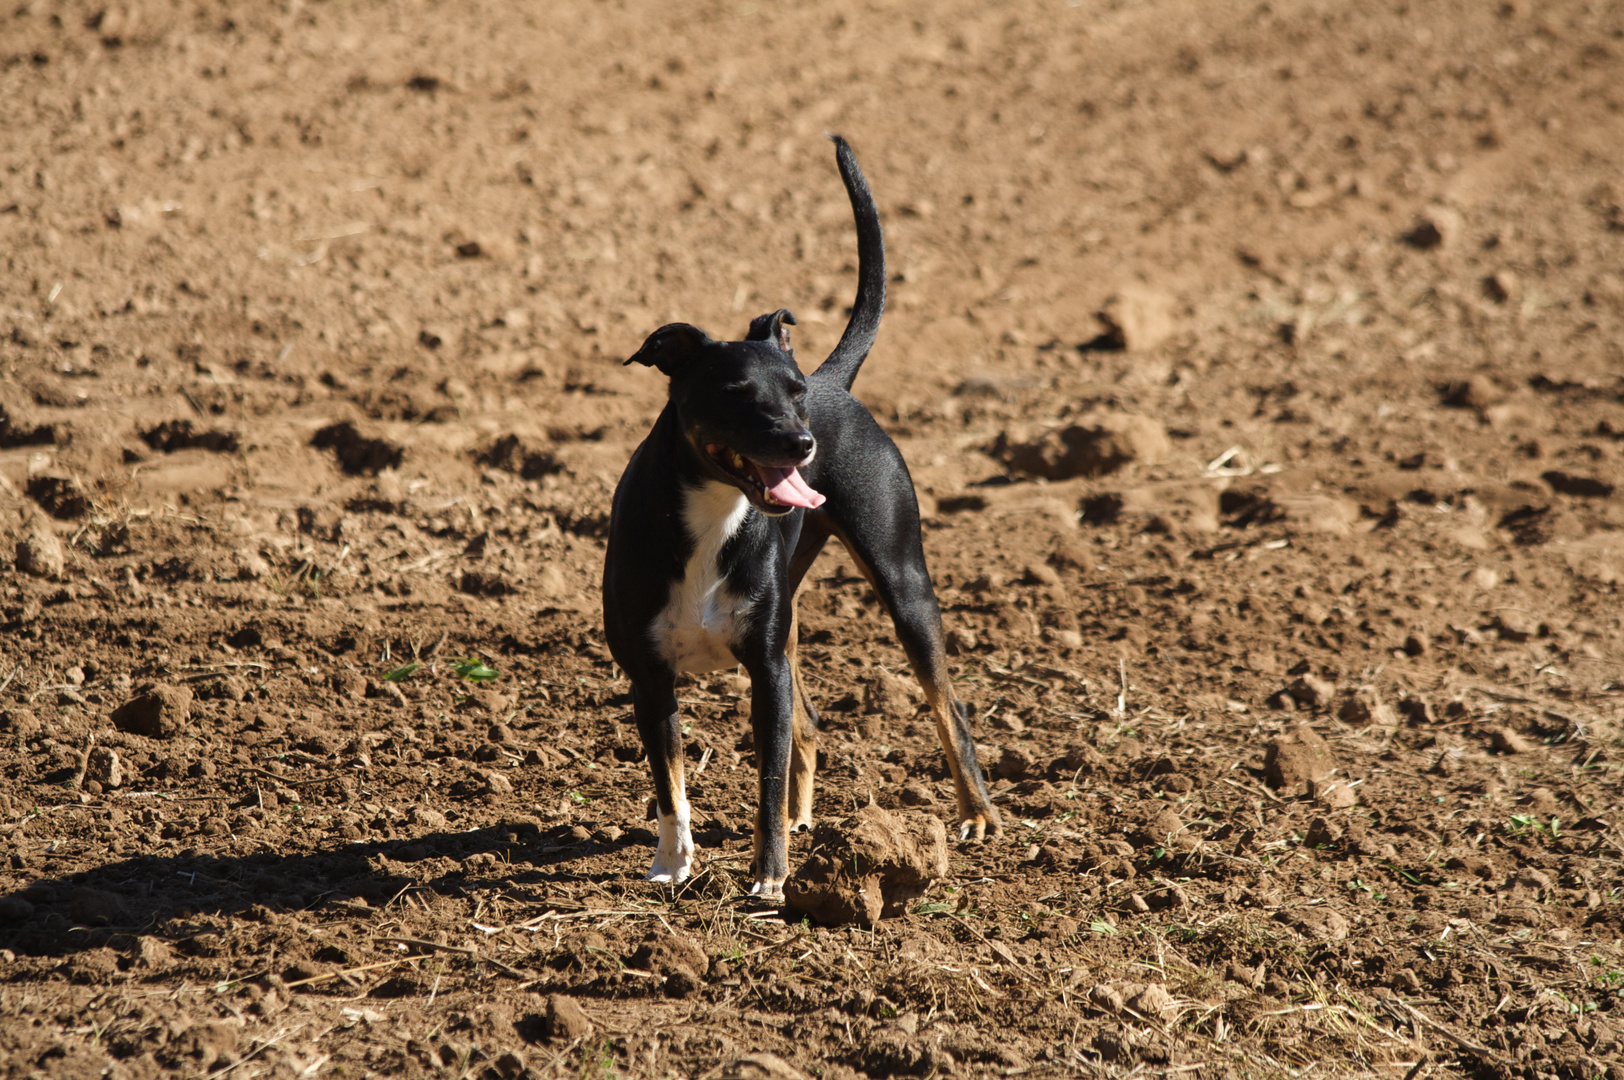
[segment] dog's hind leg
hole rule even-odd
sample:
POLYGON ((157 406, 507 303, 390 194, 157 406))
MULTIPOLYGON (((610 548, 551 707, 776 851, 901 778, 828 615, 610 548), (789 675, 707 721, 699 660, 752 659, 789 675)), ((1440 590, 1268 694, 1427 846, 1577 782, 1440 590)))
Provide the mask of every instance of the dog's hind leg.
POLYGON ((814 783, 818 737, 816 712, 806 692, 799 668, 796 646, 798 626, 792 600, 792 619, 786 647, 794 688, 792 740, 789 779, 789 831, 793 833, 810 829, 812 824, 814 783))
POLYGON ((916 518, 912 530, 894 528, 875 531, 876 535, 890 538, 883 553, 872 550, 863 537, 841 534, 841 539, 889 613, 909 662, 925 693, 955 786, 960 839, 1002 834, 1001 820, 990 800, 976 754, 967 707, 954 697, 948 673, 939 605, 925 564, 916 518))
POLYGON ((689 803, 686 798, 682 738, 673 678, 656 687, 633 683, 634 713, 650 766, 655 789, 659 824, 659 841, 647 881, 676 884, 691 876, 694 865, 695 846, 691 834, 689 803))

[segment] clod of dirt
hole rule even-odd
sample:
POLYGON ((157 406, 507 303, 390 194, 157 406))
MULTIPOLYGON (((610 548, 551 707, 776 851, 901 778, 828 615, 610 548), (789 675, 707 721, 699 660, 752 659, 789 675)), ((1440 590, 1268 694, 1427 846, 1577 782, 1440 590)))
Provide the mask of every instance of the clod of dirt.
POLYGON ((20 571, 37 577, 48 578, 60 578, 65 568, 65 554, 59 538, 42 522, 35 520, 16 545, 16 565, 20 571))
POLYGON ((1173 335, 1176 329, 1172 299, 1165 294, 1151 289, 1131 287, 1124 289, 1105 304, 1098 317, 1107 330, 1103 336, 1109 344, 1131 351, 1151 350, 1173 335))
POLYGON ((1054 565, 1063 569, 1070 568, 1088 575, 1094 571, 1096 563, 1093 553, 1083 541, 1071 531, 1057 536, 1049 559, 1054 565))
POLYGON ((116 751, 107 747, 94 747, 87 756, 84 781, 98 783, 103 790, 108 790, 122 786, 126 778, 123 762, 116 751))
POLYGON ((113 711, 110 718, 115 727, 128 733, 163 739, 171 738, 185 730, 189 719, 193 693, 189 687, 161 685, 149 687, 113 711))
POLYGON ((1334 809, 1347 809, 1357 804, 1357 795, 1347 782, 1335 779, 1312 780, 1308 784, 1308 795, 1322 805, 1334 809))
POLYGON ((0 406, 0 448, 10 448, 28 445, 47 445, 59 442, 54 424, 35 425, 25 420, 13 417, 4 406, 0 406))
POLYGON ((1163 984, 1146 984, 1123 981, 1097 984, 1089 992, 1090 1001, 1097 1007, 1110 1013, 1121 1014, 1131 1010, 1149 1019, 1158 1020, 1171 1017, 1177 1010, 1177 1002, 1163 984))
POLYGON ((921 693, 917 687, 908 680, 879 668, 874 680, 865 690, 864 702, 865 712, 884 716, 888 719, 906 719, 914 716, 921 693))
POLYGON ((1162 424, 1142 415, 1095 410, 1066 427, 1023 436, 1002 431, 988 453, 1006 465, 1010 471, 1055 480, 1111 474, 1131 463, 1155 464, 1165 459, 1171 451, 1171 442, 1162 424))
POLYGON ((122 898, 113 893, 88 887, 79 887, 74 889, 69 898, 69 914, 75 922, 90 926, 117 925, 127 916, 122 898))
POLYGON ((474 455, 480 464, 519 475, 523 479, 535 479, 561 472, 564 467, 550 447, 532 445, 513 433, 499 438, 487 449, 474 455))
POLYGON ((1327 942, 1338 942, 1346 939, 1351 931, 1351 924, 1345 916, 1329 907, 1301 907, 1280 914, 1275 917, 1308 939, 1327 942))
POLYGON ((52 473, 39 473, 29 477, 25 490, 27 496, 53 517, 64 520, 81 517, 90 510, 91 500, 76 477, 52 473))
POLYGON ((1464 225, 1461 215, 1451 208, 1440 205, 1432 205, 1420 211, 1412 228, 1401 237, 1404 241, 1414 247, 1425 250, 1450 246, 1461 235, 1464 225))
POLYGON ((236 567, 238 579, 250 581, 267 577, 271 572, 271 566, 255 548, 245 546, 237 550, 232 557, 236 567))
POLYGON ((705 1075, 706 1080, 811 1080, 808 1076, 773 1053, 763 1051, 745 1055, 705 1075))
POLYGON ((1494 752, 1502 754, 1520 754, 1529 752, 1534 749, 1534 745, 1513 730, 1507 727, 1498 727, 1490 730, 1491 746, 1494 752))
POLYGON ((913 811, 891 812, 870 804, 836 825, 820 824, 814 833, 812 853, 785 885, 786 906, 827 926, 854 922, 871 927, 881 918, 904 914, 908 904, 922 895, 931 882, 949 872, 946 829, 938 818, 913 811))
POLYGON ((1597 498, 1606 498, 1611 496, 1615 489, 1614 485, 1598 478, 1556 470, 1551 470, 1542 474, 1542 478, 1557 493, 1576 497, 1597 498))
POLYGON ((238 435, 233 432, 217 430, 200 431, 194 430, 191 420, 182 418, 164 422, 139 434, 141 438, 152 449, 166 453, 183 449, 200 448, 216 452, 227 453, 235 452, 239 445, 238 435))
POLYGON ((1384 703, 1372 687, 1358 687, 1347 692, 1337 708, 1337 716, 1342 722, 1358 726, 1372 725, 1393 726, 1397 725, 1397 714, 1391 706, 1384 703))
POLYGON ((1007 779, 1013 782, 1021 780, 1034 770, 1035 759, 1031 752, 1022 747, 1012 746, 1004 749, 993 768, 995 778, 1007 779))
POLYGON ((1305 673, 1286 686, 1274 696, 1284 704, 1292 703, 1304 709, 1314 710, 1328 707, 1335 693, 1334 684, 1311 673, 1305 673))
POLYGON ((1266 748, 1264 767, 1264 780, 1271 787, 1293 794, 1306 794, 1310 782, 1325 779, 1335 771, 1337 764, 1326 741, 1308 725, 1301 724, 1269 742, 1266 748))
POLYGON ((1548 817, 1558 812, 1560 805, 1554 793, 1547 787, 1538 787, 1529 792, 1525 798, 1525 804, 1534 812, 1543 817, 1548 817))
POLYGON ((311 445, 319 449, 332 449, 345 473, 352 475, 374 475, 385 469, 398 468, 403 458, 405 448, 382 439, 363 436, 352 422, 344 421, 320 429, 312 439, 311 445))
POLYGON ((566 995, 554 994, 548 997, 543 1029, 547 1036, 556 1040, 572 1040, 589 1038, 595 1028, 575 999, 566 995))
POLYGON ((32 710, 25 708, 14 708, 10 709, 0 709, 0 732, 20 738, 29 738, 39 733, 41 726, 37 717, 32 710))
POLYGON ((709 960, 702 948, 688 939, 673 933, 656 932, 649 935, 627 961, 629 967, 664 976, 664 990, 669 997, 686 997, 700 989, 702 975, 709 969, 709 960))
POLYGON ((1474 374, 1465 381, 1449 384, 1444 389, 1444 403, 1453 407, 1481 410, 1487 409, 1504 401, 1507 395, 1505 390, 1491 378, 1482 374, 1474 374))

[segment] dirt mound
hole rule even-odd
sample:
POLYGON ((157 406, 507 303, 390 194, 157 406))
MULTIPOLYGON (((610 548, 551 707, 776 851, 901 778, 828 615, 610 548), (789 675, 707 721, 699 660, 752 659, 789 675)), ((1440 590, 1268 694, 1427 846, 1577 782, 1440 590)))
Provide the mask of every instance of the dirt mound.
POLYGON ((814 829, 812 850, 784 886, 789 910, 808 916, 823 925, 857 924, 872 927, 880 918, 900 916, 924 894, 929 885, 948 872, 948 851, 945 827, 939 818, 913 811, 892 812, 871 804, 838 824, 820 824, 814 829))

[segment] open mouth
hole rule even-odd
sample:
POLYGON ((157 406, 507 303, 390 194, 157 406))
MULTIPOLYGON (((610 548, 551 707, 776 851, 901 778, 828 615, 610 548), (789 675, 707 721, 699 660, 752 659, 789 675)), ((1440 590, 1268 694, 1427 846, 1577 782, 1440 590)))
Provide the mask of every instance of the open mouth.
POLYGON ((823 495, 813 490, 800 475, 797 468, 763 465, 744 457, 731 448, 720 444, 707 444, 705 450, 710 459, 740 487, 754 504, 765 510, 787 510, 793 508, 815 509, 826 501, 823 495))

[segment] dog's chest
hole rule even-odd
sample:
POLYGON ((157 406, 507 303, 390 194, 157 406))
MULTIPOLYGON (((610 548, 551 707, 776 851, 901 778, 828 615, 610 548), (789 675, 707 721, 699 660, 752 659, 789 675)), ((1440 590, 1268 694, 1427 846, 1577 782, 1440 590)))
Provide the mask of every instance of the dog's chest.
POLYGON ((680 581, 672 583, 669 601, 650 627, 654 645, 677 673, 705 673, 733 667, 737 662, 730 646, 744 630, 750 607, 749 600, 732 594, 718 566, 722 549, 743 525, 751 506, 739 490, 721 483, 708 483, 685 492, 684 523, 695 545, 680 581))

